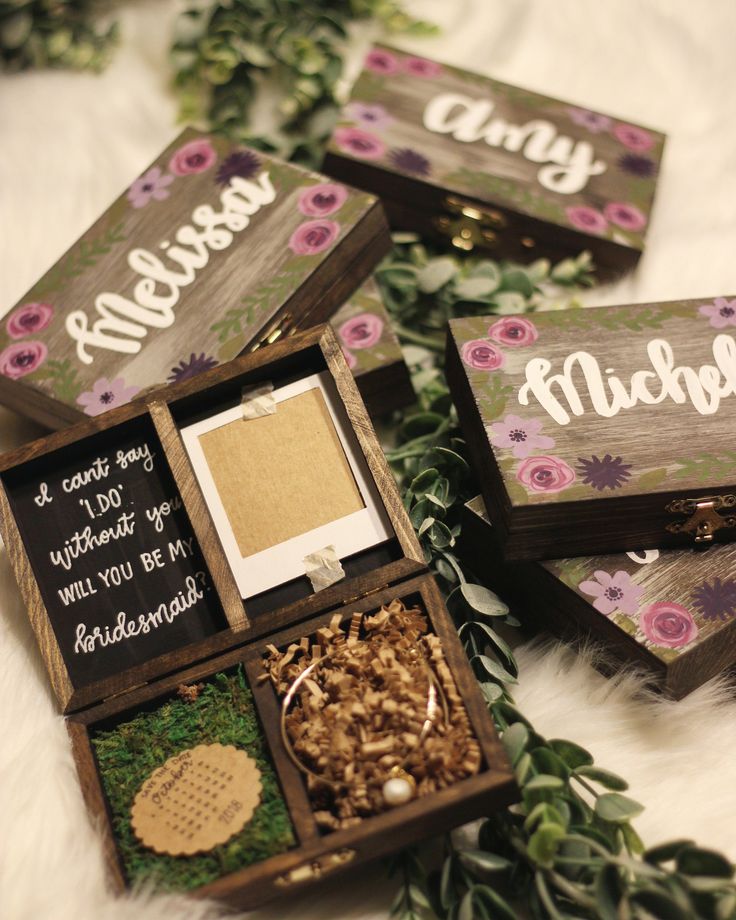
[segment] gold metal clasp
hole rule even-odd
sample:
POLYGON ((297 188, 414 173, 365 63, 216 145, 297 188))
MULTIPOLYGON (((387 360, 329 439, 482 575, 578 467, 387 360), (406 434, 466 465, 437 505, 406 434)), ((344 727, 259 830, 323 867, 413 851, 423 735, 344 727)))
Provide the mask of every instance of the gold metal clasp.
POLYGON ((707 496, 699 498, 673 500, 666 506, 666 510, 671 513, 688 515, 686 520, 673 523, 666 525, 666 531, 673 533, 693 533, 695 543, 712 543, 714 533, 722 529, 736 527, 736 514, 724 515, 719 512, 723 509, 736 508, 736 495, 731 494, 721 496, 707 496))
POLYGON ((337 851, 316 858, 310 862, 298 866, 277 878, 275 883, 280 887, 286 887, 308 881, 312 881, 320 878, 331 871, 352 861, 357 854, 356 850, 344 848, 337 851))
POLYGON ((465 251, 471 251, 477 244, 488 248, 497 245, 499 241, 499 231, 506 227, 507 220, 504 214, 496 209, 482 209, 456 196, 450 195, 443 202, 443 208, 451 213, 435 217, 433 222, 436 229, 450 237, 454 246, 465 251))

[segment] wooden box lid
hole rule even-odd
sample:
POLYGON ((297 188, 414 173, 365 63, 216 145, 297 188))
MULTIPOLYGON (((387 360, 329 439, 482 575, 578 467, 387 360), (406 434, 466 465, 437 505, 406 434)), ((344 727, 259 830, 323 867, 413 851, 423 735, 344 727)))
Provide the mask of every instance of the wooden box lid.
POLYGON ((666 548, 736 538, 736 457, 732 444, 736 421, 736 342, 732 334, 736 319, 736 299, 706 297, 700 300, 536 313, 523 316, 464 318, 451 321, 448 334, 447 375, 490 514, 507 560, 555 558, 659 547, 666 548))
POLYGON ((661 133, 463 70, 378 45, 371 50, 330 140, 324 167, 327 172, 383 197, 392 225, 414 229, 435 229, 464 250, 477 245, 510 257, 546 255, 558 257, 589 249, 600 268, 617 269, 634 265, 643 250, 665 138, 661 133))
POLYGON ((385 307, 376 281, 371 276, 332 317, 331 324, 341 343, 346 360, 354 376, 362 397, 371 416, 376 417, 409 405, 416 400, 408 368, 404 360, 400 344, 391 324, 391 319, 385 307))
POLYGON ((649 684, 678 700, 736 662, 736 544, 717 545, 704 552, 695 549, 651 550, 503 565, 481 495, 464 506, 461 555, 480 577, 484 577, 511 602, 525 620, 564 637, 589 637, 604 644, 608 655, 598 662, 607 671, 615 663, 645 666, 649 684))
MULTIPOLYGON (((329 327, 321 326, 278 343, 5 454, 0 460, 0 529, 55 691, 65 713, 90 705, 354 599, 426 570, 421 550, 337 340, 329 327), (207 498, 182 434, 191 423, 241 405, 243 390, 266 382, 283 387, 317 375, 325 377, 327 406, 349 433, 349 448, 362 475, 361 500, 384 525, 372 542, 340 557, 346 577, 319 591, 313 591, 304 569, 268 590, 242 592, 212 500, 207 498)), ((277 489, 262 466, 244 471, 268 487, 277 489)), ((322 455, 303 453, 304 464, 316 463, 322 455)), ((242 411, 237 424, 257 426, 261 420, 244 421, 242 411)), ((324 488, 325 503, 333 494, 324 488)))
POLYGON ((54 429, 121 404, 152 389, 193 376, 281 334, 328 320, 391 246, 382 207, 372 197, 262 153, 187 129, 149 166, 11 310, 0 328, 0 402, 54 429))

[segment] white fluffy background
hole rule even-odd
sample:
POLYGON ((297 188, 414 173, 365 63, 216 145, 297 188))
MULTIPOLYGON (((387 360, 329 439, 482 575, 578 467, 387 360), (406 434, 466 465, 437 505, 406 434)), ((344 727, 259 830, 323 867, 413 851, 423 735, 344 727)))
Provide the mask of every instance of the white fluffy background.
MULTIPOLYGON (((416 0, 415 12, 444 25, 440 38, 401 43, 421 53, 664 130, 670 136, 647 253, 638 271, 618 284, 589 294, 590 303, 653 300, 736 292, 736 95, 733 60, 736 8, 731 0, 696 4, 688 0, 617 0, 605 4, 570 0, 416 0)), ((140 3, 123 12, 123 45, 103 76, 42 73, 0 79, 0 308, 6 310, 177 132, 166 58, 174 9, 168 2, 140 3)), ((7 920, 124 920, 191 920, 219 916, 217 908, 180 898, 133 895, 115 900, 106 888, 99 844, 84 811, 65 732, 4 554, 0 558, 0 915, 7 920)), ((678 704, 645 697, 632 676, 606 682, 583 658, 553 644, 520 648, 519 704, 543 734, 571 738, 590 748, 599 763, 628 777, 632 795, 648 805, 637 826, 648 843, 687 835, 736 857, 736 704, 728 684, 712 682, 678 704)), ((360 871, 256 915, 263 919, 384 918, 394 889, 379 867, 360 871)), ((0 449, 11 448, 41 431, 4 411, 0 415, 0 449)))

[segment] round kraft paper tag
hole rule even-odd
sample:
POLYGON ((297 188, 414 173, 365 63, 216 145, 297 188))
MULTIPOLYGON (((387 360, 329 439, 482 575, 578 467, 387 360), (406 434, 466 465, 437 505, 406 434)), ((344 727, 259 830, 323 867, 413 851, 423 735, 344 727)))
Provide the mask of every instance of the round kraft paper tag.
POLYGON ((187 749, 171 757, 145 780, 135 797, 131 810, 131 823, 135 834, 144 845, 159 853, 175 856, 205 852, 226 841, 245 826, 259 803, 262 789, 261 775, 256 763, 249 755, 233 746, 210 744, 187 749))

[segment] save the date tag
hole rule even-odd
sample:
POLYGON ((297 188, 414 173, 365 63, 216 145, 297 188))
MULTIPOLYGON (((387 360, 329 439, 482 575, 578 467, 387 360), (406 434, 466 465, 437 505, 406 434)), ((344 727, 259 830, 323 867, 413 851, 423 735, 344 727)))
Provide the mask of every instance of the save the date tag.
POLYGON ((260 772, 255 761, 243 751, 231 746, 209 744, 187 749, 171 757, 145 780, 135 798, 131 811, 131 824, 136 835, 143 844, 159 853, 176 856, 205 852, 226 841, 245 826, 251 818, 260 800, 262 787, 260 772))

